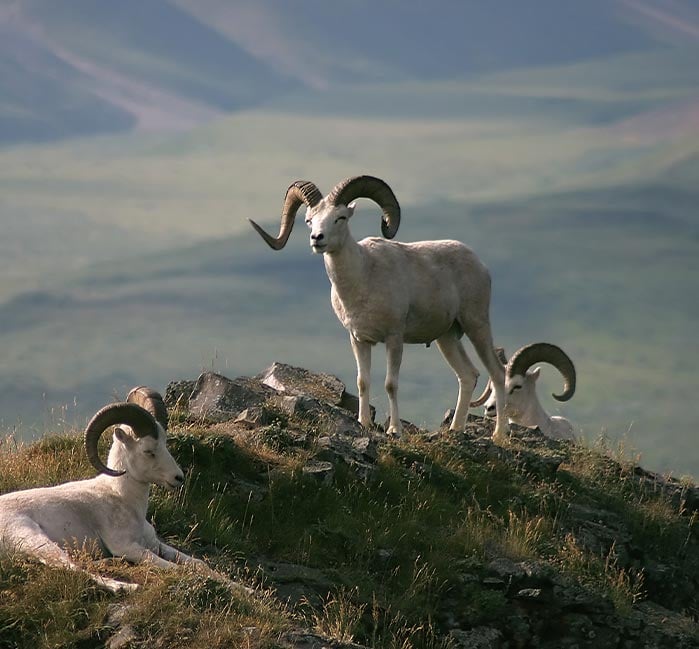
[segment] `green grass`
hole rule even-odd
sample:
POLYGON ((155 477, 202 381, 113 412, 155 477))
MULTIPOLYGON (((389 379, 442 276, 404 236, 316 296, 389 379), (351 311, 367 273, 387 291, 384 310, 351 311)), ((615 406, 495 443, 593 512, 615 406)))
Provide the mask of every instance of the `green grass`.
MULTIPOLYGON (((697 614, 685 592, 698 572, 696 516, 682 516, 667 498, 642 488, 634 478, 633 462, 606 448, 562 445, 554 450, 564 461, 555 475, 540 467, 549 450, 516 442, 510 451, 484 454, 463 437, 447 435, 431 443, 418 435, 381 447, 376 473, 366 482, 339 464, 332 484, 322 484, 300 471, 309 450, 264 441, 264 436, 232 437, 225 429, 180 423, 171 436, 170 448, 187 473, 185 488, 174 494, 155 489, 149 513, 161 537, 261 590, 255 597, 237 595, 209 580, 182 572, 168 575, 118 562, 79 558, 88 568, 142 584, 134 595, 115 597, 98 591, 81 575, 27 564, 17 556, 0 559, 0 647, 96 647, 107 635, 105 619, 115 603, 125 604, 126 621, 139 637, 138 646, 224 647, 245 641, 252 647, 274 647, 279 633, 296 626, 308 627, 340 640, 361 642, 377 649, 400 647, 447 649, 443 613, 459 601, 461 625, 499 625, 511 612, 504 593, 483 586, 479 579, 492 559, 536 562, 594 596, 608 602, 622 619, 648 598, 689 616, 697 614), (289 562, 323 572, 328 583, 294 609, 278 603, 255 568, 264 560, 289 562), (613 542, 595 549, 579 533, 575 507, 603 511, 610 521, 621 520, 633 539, 634 557, 613 542), (644 567, 661 564, 678 577, 652 581, 652 590, 646 589, 644 567)), ((52 436, 39 443, 0 451, 0 492, 90 474, 77 436, 52 436)), ((293 418, 278 423, 280 432, 305 425, 293 418)))

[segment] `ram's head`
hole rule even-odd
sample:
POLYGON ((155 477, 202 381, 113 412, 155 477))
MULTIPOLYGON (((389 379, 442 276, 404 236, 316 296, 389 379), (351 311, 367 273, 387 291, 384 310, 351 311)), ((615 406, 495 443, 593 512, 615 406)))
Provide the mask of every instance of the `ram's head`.
POLYGON ((293 183, 287 190, 283 207, 279 234, 275 237, 269 234, 255 222, 251 220, 252 225, 270 247, 278 251, 286 245, 294 224, 296 214, 302 203, 306 205, 306 223, 310 229, 310 245, 314 253, 331 253, 340 249, 344 244, 349 232, 347 225, 354 212, 355 202, 358 198, 368 198, 377 203, 382 209, 382 232, 385 238, 394 238, 400 223, 400 207, 394 193, 385 182, 375 177, 363 175, 349 178, 337 184, 327 196, 323 197, 319 189, 312 182, 300 180, 293 183))

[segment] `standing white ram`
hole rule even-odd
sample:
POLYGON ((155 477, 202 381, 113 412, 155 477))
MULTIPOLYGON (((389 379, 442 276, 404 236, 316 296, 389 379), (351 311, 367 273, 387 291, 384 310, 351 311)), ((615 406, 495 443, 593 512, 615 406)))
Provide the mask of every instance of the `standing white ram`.
POLYGON ((497 396, 497 420, 494 436, 496 442, 505 443, 509 429, 504 412, 504 370, 494 351, 489 317, 491 282, 488 270, 469 247, 455 240, 424 241, 412 243, 387 241, 395 236, 400 222, 400 207, 393 192, 385 182, 372 176, 356 176, 340 182, 325 198, 310 181, 296 181, 286 191, 279 235, 274 238, 251 220, 253 227, 273 249, 279 250, 285 246, 292 230, 296 213, 302 204, 307 205, 306 222, 311 231, 310 244, 313 252, 323 254, 326 271, 331 283, 332 306, 342 325, 347 329, 357 365, 357 386, 359 394, 359 422, 370 427, 369 403, 371 346, 382 341, 387 349, 387 368, 385 386, 388 395, 390 414, 388 433, 399 435, 402 430, 397 401, 398 381, 404 343, 429 345, 434 341, 459 380, 459 393, 451 429, 464 429, 470 400, 478 375, 460 340, 463 334, 467 334, 489 374, 497 396), (351 236, 348 223, 355 210, 355 200, 363 197, 373 200, 383 209, 382 232, 385 238, 370 237, 357 242, 351 236))
MULTIPOLYGON (((184 475, 166 447, 167 412, 161 396, 151 389, 142 386, 130 391, 126 402, 113 403, 99 410, 89 423, 85 432, 85 444, 88 457, 100 474, 91 479, 70 482, 54 486, 13 492, 0 496, 0 552, 25 554, 49 565, 80 570, 65 549, 91 543, 108 555, 122 558, 135 563, 145 562, 161 568, 170 568, 184 563, 208 574, 216 574, 201 561, 179 551, 160 540, 146 518, 151 482, 173 490, 183 485, 184 475), (99 458, 97 446, 100 435, 112 425, 116 426, 108 459, 109 469, 99 458)), ((95 581, 111 590, 132 589, 134 585, 95 575, 90 575, 95 581)))

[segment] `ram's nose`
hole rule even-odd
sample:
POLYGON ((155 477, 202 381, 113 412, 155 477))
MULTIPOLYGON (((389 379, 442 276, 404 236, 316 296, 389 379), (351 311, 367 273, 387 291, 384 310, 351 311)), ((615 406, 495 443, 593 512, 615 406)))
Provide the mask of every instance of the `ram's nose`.
POLYGON ((310 236, 310 243, 312 250, 316 253, 321 253, 325 251, 327 247, 326 241, 323 233, 312 233, 310 236))

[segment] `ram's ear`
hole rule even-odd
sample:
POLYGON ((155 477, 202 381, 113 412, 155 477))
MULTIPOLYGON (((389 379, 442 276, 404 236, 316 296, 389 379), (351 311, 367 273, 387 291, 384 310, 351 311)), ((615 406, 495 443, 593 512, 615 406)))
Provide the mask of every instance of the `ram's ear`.
POLYGON ((128 446, 135 441, 132 436, 128 434, 126 430, 120 427, 115 427, 113 436, 115 440, 117 440, 126 446, 128 446))
POLYGON ((357 201, 356 200, 351 202, 347 205, 348 214, 348 218, 353 216, 354 213, 357 205, 357 201))
POLYGON ((534 381, 538 380, 540 376, 541 368, 542 367, 538 366, 533 369, 527 371, 528 376, 530 376, 534 381))

